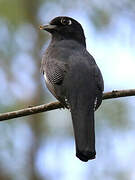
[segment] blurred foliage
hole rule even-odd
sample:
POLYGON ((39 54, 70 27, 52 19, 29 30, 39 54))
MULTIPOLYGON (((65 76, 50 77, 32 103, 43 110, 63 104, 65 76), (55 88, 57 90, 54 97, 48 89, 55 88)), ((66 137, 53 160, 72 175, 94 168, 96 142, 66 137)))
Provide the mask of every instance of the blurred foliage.
MULTIPOLYGON (((40 62, 44 49, 44 44, 47 43, 48 36, 44 32, 39 32, 38 27, 42 21, 49 21, 54 16, 68 13, 73 14, 77 11, 81 14, 85 13, 96 30, 100 33, 104 30, 109 32, 109 28, 114 20, 117 21, 117 17, 121 16, 125 16, 130 19, 134 18, 135 2, 131 0, 111 1, 97 0, 87 1, 75 0, 77 1, 51 0, 52 1, 44 0, 0 0, 0 74, 0 106, 1 112, 6 112, 11 110, 20 109, 32 105, 41 104, 49 101, 51 97, 45 87, 43 79, 40 73, 40 62)), ((48 137, 53 136, 53 138, 59 137, 63 137, 65 142, 67 139, 72 137, 72 128, 70 119, 67 113, 61 112, 59 110, 47 113, 21 118, 11 121, 1 122, 0 129, 0 180, 21 180, 60 179, 58 174, 54 175, 54 177, 48 174, 54 173, 43 169, 47 167, 49 162, 45 162, 45 167, 38 162, 39 155, 43 149, 44 145, 47 141, 48 137)), ((114 172, 112 165, 109 176, 106 171, 110 162, 115 156, 111 157, 111 150, 108 150, 108 147, 112 148, 112 145, 109 139, 113 139, 114 132, 118 131, 122 132, 131 128, 132 124, 128 121, 130 112, 127 103, 120 100, 108 100, 103 103, 102 108, 96 113, 97 119, 97 141, 105 147, 104 154, 102 147, 99 156, 101 156, 103 152, 104 157, 100 159, 100 163, 95 165, 94 169, 101 168, 103 172, 98 174, 95 169, 95 174, 92 175, 93 179, 109 179, 108 177, 113 177, 111 179, 125 179, 129 177, 130 171, 125 172, 121 169, 114 172), (109 160, 106 156, 106 153, 110 155, 109 160), (104 160, 104 165, 100 166, 104 160)), ((61 166, 64 170, 65 162, 62 161, 64 157, 62 155, 61 161, 57 158, 57 162, 53 158, 53 162, 57 163, 63 162, 61 166)), ((86 174, 86 179, 89 179, 89 172, 93 169, 90 165, 86 174)), ((47 153, 51 153, 51 150, 45 154, 44 159, 51 158, 47 153)), ((62 148, 56 147, 57 151, 62 148)), ((69 156, 69 149, 67 154, 69 156)))
POLYGON ((104 123, 108 124, 106 125, 113 129, 117 129, 118 131, 123 130, 121 131, 126 130, 127 130, 132 127, 132 126, 131 122, 128 121, 129 115, 130 115, 128 107, 128 104, 124 103, 125 101, 124 102, 121 100, 116 99, 112 100, 107 100, 103 101, 102 106, 102 107, 104 110, 104 114, 103 114, 101 109, 99 109, 99 111, 97 115, 97 119, 98 118, 104 119, 104 123))
POLYGON ((14 0, 8 1, 10 0, 1 0, 0 3, 0 14, 1 18, 3 18, 10 22, 11 24, 15 25, 19 25, 19 24, 24 22, 25 18, 27 20, 25 16, 25 9, 22 7, 24 6, 23 1, 14 0))

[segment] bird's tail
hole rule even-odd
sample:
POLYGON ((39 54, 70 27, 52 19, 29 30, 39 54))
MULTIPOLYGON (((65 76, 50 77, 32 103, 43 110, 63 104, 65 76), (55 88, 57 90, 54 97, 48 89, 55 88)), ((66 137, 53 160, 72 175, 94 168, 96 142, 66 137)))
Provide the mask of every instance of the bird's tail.
POLYGON ((96 155, 95 146, 95 136, 94 119, 94 109, 90 107, 85 107, 87 106, 80 105, 79 107, 75 107, 71 108, 71 112, 73 124, 74 133, 76 146, 76 156, 81 160, 86 162, 87 161, 91 159, 94 159, 96 155))

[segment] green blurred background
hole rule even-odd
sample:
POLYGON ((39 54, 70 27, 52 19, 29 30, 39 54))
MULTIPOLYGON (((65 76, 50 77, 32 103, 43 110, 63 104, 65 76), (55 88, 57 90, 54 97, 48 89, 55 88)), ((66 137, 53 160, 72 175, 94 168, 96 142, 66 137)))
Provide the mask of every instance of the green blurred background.
MULTIPOLYGON (((105 82, 105 91, 120 89, 124 89, 135 88, 135 38, 134 34, 135 20, 135 0, 121 0, 117 1, 111 0, 83 0, 69 0, 67 1, 61 0, 0 0, 0 113, 19 109, 27 107, 31 105, 37 105, 50 102, 55 100, 46 88, 43 77, 40 73, 40 64, 42 56, 49 42, 50 38, 49 34, 39 30, 39 25, 47 23, 53 18, 60 15, 65 15, 70 16, 76 19, 83 25, 86 36, 88 50, 95 58, 103 74, 105 82)), ((57 110, 3 122, 0 122, 0 180, 90 180, 135 180, 135 130, 135 110, 134 96, 127 98, 114 99, 104 101, 101 107, 96 113, 96 139, 97 159, 84 163, 80 161, 75 157, 75 150, 73 132, 70 114, 67 110, 57 110)))

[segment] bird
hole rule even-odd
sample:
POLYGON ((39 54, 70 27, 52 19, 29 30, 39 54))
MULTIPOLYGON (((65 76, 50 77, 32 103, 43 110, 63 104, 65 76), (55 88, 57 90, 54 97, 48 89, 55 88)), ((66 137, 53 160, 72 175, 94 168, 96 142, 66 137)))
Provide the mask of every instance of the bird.
POLYGON ((47 87, 54 97, 66 108, 71 112, 75 142, 76 152, 76 156, 82 161, 86 162, 96 158, 95 141, 95 131, 94 114, 100 105, 102 101, 103 92, 104 88, 104 83, 103 78, 101 72, 94 59, 92 55, 87 51, 86 46, 86 40, 85 36, 84 31, 81 24, 76 20, 70 17, 64 16, 58 16, 51 20, 49 24, 40 26, 40 29, 47 31, 51 34, 51 39, 50 43, 48 47, 43 55, 41 63, 41 72, 43 73, 47 87))

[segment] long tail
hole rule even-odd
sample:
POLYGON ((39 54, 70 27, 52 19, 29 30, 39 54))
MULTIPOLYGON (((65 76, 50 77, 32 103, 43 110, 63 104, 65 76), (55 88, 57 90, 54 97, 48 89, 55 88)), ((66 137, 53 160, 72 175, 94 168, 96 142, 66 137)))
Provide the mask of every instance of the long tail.
POLYGON ((96 155, 95 146, 95 136, 94 119, 94 111, 93 107, 87 107, 82 105, 78 105, 80 106, 78 107, 71 108, 71 112, 73 124, 75 138, 76 148, 76 156, 81 160, 86 162, 87 161, 91 159, 94 159, 96 155))

